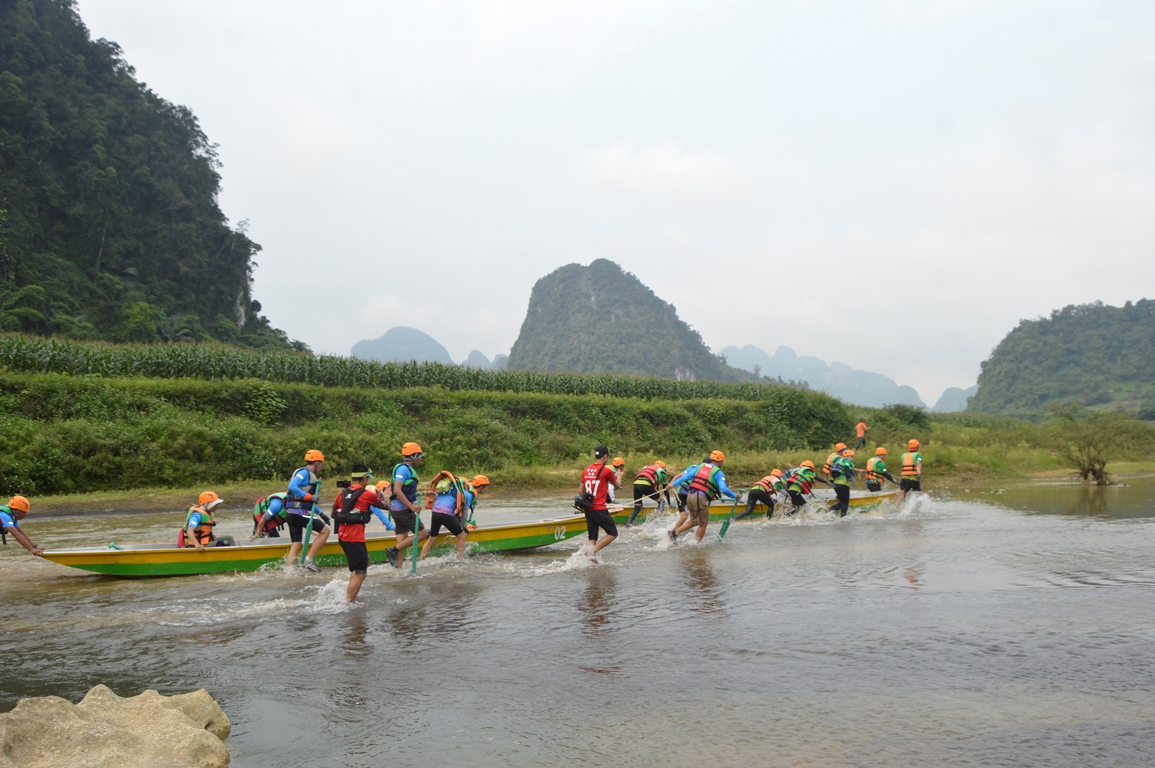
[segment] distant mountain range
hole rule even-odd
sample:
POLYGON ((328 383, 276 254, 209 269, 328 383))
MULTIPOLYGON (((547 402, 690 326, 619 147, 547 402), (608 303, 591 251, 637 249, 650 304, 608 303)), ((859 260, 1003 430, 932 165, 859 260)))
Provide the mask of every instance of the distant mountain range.
POLYGON ((653 291, 614 262, 600 258, 587 266, 568 264, 538 280, 531 293, 527 314, 510 354, 509 369, 554 372, 637 374, 677 379, 731 381, 753 380, 746 372, 728 366, 704 344, 699 334, 677 316, 675 307, 656 296, 653 291))
POLYGON ((830 364, 816 357, 799 356, 790 347, 779 346, 774 355, 770 355, 760 348, 750 344, 740 348, 732 346, 722 350, 722 355, 730 365, 764 376, 798 382, 806 382, 811 389, 820 390, 851 404, 869 407, 880 407, 893 404, 906 404, 926 408, 916 389, 900 384, 881 374, 857 370, 838 362, 830 364))

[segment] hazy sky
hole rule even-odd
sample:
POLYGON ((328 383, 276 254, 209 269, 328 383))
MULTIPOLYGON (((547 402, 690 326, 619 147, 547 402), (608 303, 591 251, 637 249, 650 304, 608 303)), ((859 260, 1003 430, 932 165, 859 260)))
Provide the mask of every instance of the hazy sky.
POLYGON ((650 286, 715 348, 753 343, 771 352, 778 346, 890 375, 933 404, 945 386, 973 384, 983 358, 1017 322, 1071 303, 1119 303, 1155 294, 1155 3, 1135 1, 803 0, 754 3, 695 0, 372 2, 80 0, 80 12, 94 35, 118 41, 140 77, 165 98, 192 107, 221 156, 224 212, 262 245, 254 292, 274 324, 320 351, 347 354, 353 342, 407 324, 432 333, 460 361, 475 347, 491 357, 515 341, 534 281, 562 264, 610 257, 650 286))

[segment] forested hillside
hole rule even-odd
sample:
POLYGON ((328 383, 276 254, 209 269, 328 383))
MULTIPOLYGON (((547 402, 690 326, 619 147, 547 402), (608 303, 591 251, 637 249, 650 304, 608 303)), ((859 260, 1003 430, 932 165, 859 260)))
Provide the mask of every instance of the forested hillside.
POLYGON ((968 411, 991 413, 1023 413, 1040 410, 1057 401, 1077 401, 1087 405, 1118 404, 1147 418, 1155 418, 1155 301, 1145 299, 1116 308, 1100 303, 1068 307, 1052 312, 1051 317, 1023 321, 1000 343, 984 363, 978 381, 978 390, 971 401, 968 411))
POLYGON ((550 372, 619 373, 696 380, 738 381, 751 380, 755 377, 728 366, 704 344, 699 334, 678 317, 675 308, 655 295, 641 280, 610 261, 598 258, 587 267, 579 264, 565 265, 539 280, 532 290, 527 315, 509 358, 508 369, 550 372))
POLYGON ((250 293, 253 256, 261 248, 244 234, 244 226, 230 227, 217 202, 220 179, 215 151, 190 109, 168 102, 137 81, 114 42, 90 39, 72 0, 3 0, 0 4, 0 329, 88 338, 142 341, 213 339, 260 348, 289 348, 285 334, 270 327, 250 293))

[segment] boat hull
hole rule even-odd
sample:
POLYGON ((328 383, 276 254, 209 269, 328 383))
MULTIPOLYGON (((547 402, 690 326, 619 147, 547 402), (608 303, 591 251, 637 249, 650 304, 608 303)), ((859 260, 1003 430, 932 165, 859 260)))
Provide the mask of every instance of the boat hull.
MULTIPOLYGON (((169 544, 129 545, 123 549, 51 550, 44 553, 44 558, 62 565, 101 574, 120 577, 159 577, 234 572, 248 572, 278 565, 286 557, 290 543, 287 539, 261 539, 227 547, 209 547, 200 553, 194 548, 181 549, 169 544)), ((572 538, 587 531, 584 516, 572 516, 550 520, 480 527, 469 532, 467 539, 470 552, 512 551, 542 547, 572 538)), ((386 550, 395 544, 396 536, 391 534, 365 537, 371 563, 387 563, 386 550)), ((342 566, 347 563, 343 551, 334 536, 321 548, 314 561, 321 566, 342 566)), ((435 541, 432 554, 451 552, 455 546, 454 536, 443 532, 435 541)))
MULTIPOLYGON (((897 496, 897 492, 880 492, 880 493, 852 496, 849 503, 850 507, 862 510, 883 504, 892 500, 897 496)), ((710 505, 710 521, 716 521, 729 519, 733 505, 733 500, 723 503, 717 502, 710 505)), ((627 522, 630 512, 630 507, 625 507, 620 513, 615 512, 613 516, 615 521, 621 523, 627 522)), ((654 507, 646 507, 636 520, 644 522, 648 515, 653 515, 654 507)), ((761 504, 757 504, 753 515, 748 519, 752 519, 755 515, 759 516, 765 513, 766 507, 761 504)), ((813 503, 826 504, 833 504, 833 499, 816 499, 813 503)), ((746 508, 744 503, 738 505, 735 513, 741 513, 746 508)), ((782 505, 776 507, 781 510, 782 505)))

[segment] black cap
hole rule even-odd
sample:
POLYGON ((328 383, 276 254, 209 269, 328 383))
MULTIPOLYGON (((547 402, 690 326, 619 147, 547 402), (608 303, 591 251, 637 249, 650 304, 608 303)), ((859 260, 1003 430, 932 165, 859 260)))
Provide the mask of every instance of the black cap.
POLYGON ((608 456, 609 450, 607 446, 603 445, 598 445, 595 450, 594 455, 595 458, 602 458, 608 456))

